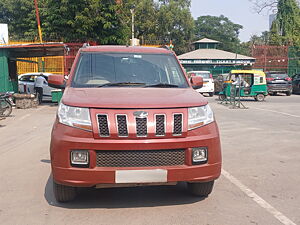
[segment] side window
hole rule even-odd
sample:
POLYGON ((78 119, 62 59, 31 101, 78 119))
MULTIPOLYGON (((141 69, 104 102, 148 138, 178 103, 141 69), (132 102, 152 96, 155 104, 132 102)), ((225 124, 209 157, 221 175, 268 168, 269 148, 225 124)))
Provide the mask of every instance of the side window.
POLYGON ((22 76, 20 79, 20 81, 28 82, 32 82, 31 77, 31 75, 25 75, 27 76, 22 76))
POLYGON ((260 83, 263 83, 263 77, 260 77, 260 83))

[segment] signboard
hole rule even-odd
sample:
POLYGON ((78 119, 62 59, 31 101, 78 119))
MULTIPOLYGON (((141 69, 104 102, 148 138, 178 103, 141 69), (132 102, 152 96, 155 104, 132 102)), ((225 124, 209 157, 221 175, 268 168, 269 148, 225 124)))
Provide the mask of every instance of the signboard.
POLYGON ((198 59, 190 60, 186 59, 188 60, 181 60, 179 61, 183 64, 216 64, 221 65, 228 64, 226 65, 243 64, 253 64, 255 60, 251 60, 235 59, 222 60, 214 59, 202 59, 204 60, 198 59))
POLYGON ((8 26, 9 25, 5 24, 0 23, 0 44, 8 44, 8 26))

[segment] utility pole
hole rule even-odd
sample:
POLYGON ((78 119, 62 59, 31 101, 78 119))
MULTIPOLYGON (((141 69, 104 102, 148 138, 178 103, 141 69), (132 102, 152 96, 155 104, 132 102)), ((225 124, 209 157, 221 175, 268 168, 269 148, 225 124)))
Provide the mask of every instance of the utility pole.
POLYGON ((38 26, 38 31, 39 35, 40 43, 43 43, 42 37, 42 33, 41 29, 40 20, 38 7, 38 3, 37 0, 34 0, 36 15, 37 22, 38 26))
MULTIPOLYGON (((43 43, 42 37, 42 33, 41 29, 40 20, 38 7, 38 3, 37 1, 39 0, 34 0, 35 9, 36 13, 36 18, 38 26, 38 31, 40 42, 41 43, 43 43)), ((46 71, 45 70, 45 66, 44 57, 42 57, 42 72, 46 71)), ((38 65, 38 70, 40 70, 39 67, 38 65)), ((39 60, 40 62, 40 57, 39 60)))
POLYGON ((134 20, 135 6, 132 6, 132 8, 130 10, 132 17, 132 39, 131 46, 134 46, 134 39, 135 41, 134 34, 134 20))

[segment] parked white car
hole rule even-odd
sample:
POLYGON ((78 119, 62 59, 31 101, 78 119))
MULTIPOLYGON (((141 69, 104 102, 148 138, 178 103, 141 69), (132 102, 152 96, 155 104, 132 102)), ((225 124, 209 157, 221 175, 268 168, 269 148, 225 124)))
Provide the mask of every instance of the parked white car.
POLYGON ((212 74, 211 75, 210 71, 192 71, 188 72, 188 77, 195 76, 201 76, 203 79, 203 87, 199 89, 196 89, 196 91, 202 94, 205 93, 209 94, 209 95, 211 98, 214 94, 214 82, 212 74))
POLYGON ((18 89, 20 93, 22 93, 35 94, 34 85, 35 78, 38 76, 43 76, 45 79, 46 80, 43 85, 43 100, 51 100, 51 91, 55 89, 48 86, 48 76, 52 74, 50 73, 42 73, 38 72, 40 73, 28 73, 19 75, 18 81, 19 79, 18 89))

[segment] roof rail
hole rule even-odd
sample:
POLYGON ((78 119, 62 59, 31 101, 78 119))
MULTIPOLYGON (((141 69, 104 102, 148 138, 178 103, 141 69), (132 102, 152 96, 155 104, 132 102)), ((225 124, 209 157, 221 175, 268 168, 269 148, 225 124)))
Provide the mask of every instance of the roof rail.
POLYGON ((166 50, 171 50, 169 46, 167 45, 163 45, 159 46, 159 48, 168 49, 166 50))
POLYGON ((91 45, 88 43, 84 43, 82 47, 83 48, 89 47, 91 45))

